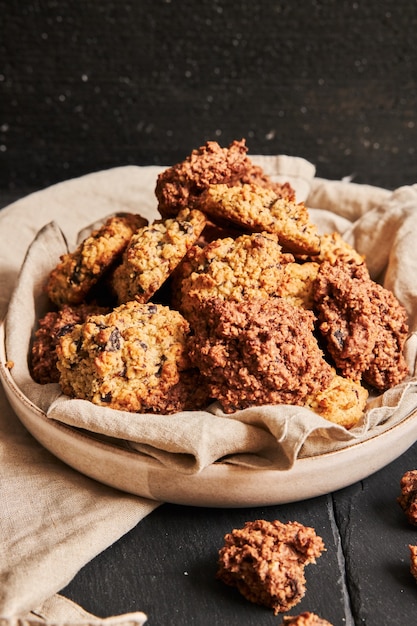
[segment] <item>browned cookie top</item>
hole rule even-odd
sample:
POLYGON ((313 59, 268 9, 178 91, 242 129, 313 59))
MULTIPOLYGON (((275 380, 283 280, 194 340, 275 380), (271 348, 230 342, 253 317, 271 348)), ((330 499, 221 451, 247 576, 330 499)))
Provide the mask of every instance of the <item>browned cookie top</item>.
POLYGON ((186 208, 198 207, 199 200, 202 193, 210 184, 224 183, 230 185, 247 182, 256 182, 261 185, 273 187, 277 192, 281 192, 283 196, 293 199, 294 193, 290 185, 275 183, 264 173, 261 168, 253 164, 247 154, 247 148, 244 140, 238 141, 234 140, 228 147, 221 147, 216 141, 209 141, 199 148, 194 150, 182 161, 168 168, 158 176, 155 192, 158 200, 158 209, 162 216, 166 217, 176 215, 181 209, 186 208))
POLYGON ((235 587, 250 601, 273 609, 275 614, 289 610, 301 600, 306 591, 304 569, 307 564, 315 563, 325 548, 322 538, 318 536, 313 528, 307 527, 297 522, 289 522, 285 524, 279 521, 256 520, 246 523, 243 528, 235 529, 226 535, 224 545, 219 552, 217 577, 227 584, 235 587))
POLYGON ((314 319, 312 312, 294 306, 282 298, 268 297, 238 302, 224 301, 214 297, 200 302, 200 315, 195 316, 192 323, 194 334, 188 340, 190 358, 206 379, 211 395, 220 402, 224 411, 228 413, 251 406, 271 404, 287 404, 304 405, 307 396, 329 385, 333 377, 332 367, 325 361, 313 333, 314 319))

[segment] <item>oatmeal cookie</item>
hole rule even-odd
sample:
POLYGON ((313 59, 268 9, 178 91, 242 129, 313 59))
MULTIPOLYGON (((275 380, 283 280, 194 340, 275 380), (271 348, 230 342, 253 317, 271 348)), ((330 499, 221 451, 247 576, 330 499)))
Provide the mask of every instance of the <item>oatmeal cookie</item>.
POLYGON ((83 322, 89 315, 96 314, 106 313, 107 310, 92 304, 90 305, 85 304, 72 307, 68 305, 64 305, 61 310, 49 312, 39 320, 31 350, 31 373, 34 380, 40 384, 54 383, 59 381, 59 372, 57 368, 57 363, 56 346, 61 337, 71 331, 75 324, 83 322))
POLYGON ((206 221, 204 214, 197 210, 184 209, 176 217, 163 220, 158 220, 138 230, 132 237, 127 248, 124 253, 122 262, 113 273, 112 286, 117 295, 119 304, 135 299, 143 303, 147 302, 163 284, 185 255, 190 247, 197 241, 205 225, 206 221))
POLYGON ((366 403, 368 396, 368 391, 358 382, 340 376, 335 373, 329 385, 308 397, 305 404, 309 408, 327 420, 349 429, 355 426, 362 417, 366 407, 366 403))
POLYGON ((405 514, 408 521, 412 524, 417 526, 417 470, 408 470, 402 477, 400 482, 401 494, 397 500, 405 514))
POLYGON ((51 301, 60 306, 67 304, 77 305, 83 303, 92 288, 122 254, 134 232, 147 224, 147 220, 136 214, 121 214, 108 218, 102 227, 94 231, 78 246, 74 252, 62 255, 59 264, 50 274, 46 286, 46 291, 51 301))
POLYGON ((251 602, 273 609, 275 615, 288 610, 297 604, 306 593, 304 569, 307 564, 315 563, 325 549, 322 538, 315 533, 314 529, 295 522, 282 523, 277 520, 270 522, 263 519, 245 523, 242 529, 234 529, 224 537, 224 545, 219 552, 217 578, 229 585, 237 588, 242 595, 251 602))
POLYGON ((315 614, 311 612, 304 612, 296 616, 284 616, 283 619, 282 626, 332 626, 332 624, 326 620, 321 618, 315 614))
POLYGON ((199 208, 198 204, 202 193, 210 184, 224 183, 228 185, 236 185, 240 183, 255 182, 259 185, 273 188, 277 194, 294 201, 294 191, 288 183, 281 184, 274 182, 263 171, 260 167, 255 165, 247 155, 245 140, 232 142, 227 148, 223 148, 216 141, 209 141, 199 148, 194 150, 182 161, 173 166, 168 168, 158 176, 155 191, 158 201, 158 210, 163 217, 174 217, 182 208, 199 208))
POLYGON ((218 220, 222 223, 231 223, 244 230, 251 232, 268 232, 277 234, 281 245, 285 250, 297 254, 318 254, 320 250, 320 239, 316 226, 310 222, 308 211, 303 203, 297 203, 281 196, 271 189, 253 183, 234 186, 226 184, 212 184, 205 190, 200 199, 199 208, 208 215, 214 221, 218 220))
POLYGON ((264 233, 249 235, 242 235, 236 239, 227 238, 214 241, 203 248, 195 247, 191 249, 175 276, 175 304, 188 320, 192 318, 200 302, 210 297, 240 301, 262 296, 267 297, 275 293, 277 286, 283 278, 284 266, 294 260, 292 255, 282 253, 276 235, 264 233))
POLYGON ((392 293, 372 280, 365 265, 347 264, 339 260, 332 264, 326 260, 321 264, 314 287, 314 299, 319 321, 319 329, 325 340, 327 348, 339 372, 344 376, 353 380, 361 380, 381 391, 385 390, 401 382, 407 374, 408 370, 403 354, 403 350, 408 331, 407 318, 405 310, 392 293))
POLYGON ((186 337, 189 331, 188 323, 179 313, 161 305, 140 303, 132 301, 118 307, 107 315, 91 316, 82 324, 75 326, 71 332, 62 337, 57 347, 58 362, 57 366, 60 372, 60 382, 63 392, 69 396, 88 400, 98 405, 131 412, 146 412, 169 413, 189 408, 190 389, 194 400, 197 396, 193 390, 199 380, 199 373, 191 368, 186 349, 186 337))
POLYGON ((190 359, 206 379, 211 396, 219 401, 224 411, 229 413, 252 406, 271 404, 284 404, 303 405, 310 395, 329 385, 333 375, 331 366, 326 362, 313 334, 314 324, 313 314, 299 307, 295 307, 282 298, 258 298, 240 302, 227 301, 216 298, 207 299, 200 303, 199 314, 195 316, 192 327, 194 332, 188 339, 190 359))

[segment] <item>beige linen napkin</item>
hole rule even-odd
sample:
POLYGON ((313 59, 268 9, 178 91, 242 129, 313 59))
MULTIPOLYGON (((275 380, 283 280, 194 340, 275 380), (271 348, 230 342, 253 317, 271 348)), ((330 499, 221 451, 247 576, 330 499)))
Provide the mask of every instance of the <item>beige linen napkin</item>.
MULTIPOLYGON (((284 470, 292 466, 296 458, 345 447, 389 428, 400 421, 417 406, 417 384, 414 377, 389 392, 371 400, 364 422, 349 432, 300 407, 257 407, 225 416, 216 403, 207 411, 180 413, 173 416, 136 415, 105 409, 80 400, 70 400, 61 394, 58 385, 39 386, 31 380, 27 364, 27 349, 34 324, 43 307, 42 285, 47 272, 56 264, 59 254, 75 245, 78 231, 98 219, 119 210, 134 210, 151 219, 156 217, 154 191, 157 168, 127 167, 92 175, 52 188, 12 206, 0 218, 1 238, 6 223, 8 232, 21 232, 17 253, 7 241, 1 280, 8 292, 2 307, 5 311, 13 287, 16 283, 7 318, 7 357, 16 364, 10 372, 20 389, 53 420, 123 441, 145 459, 155 459, 171 472, 195 473, 218 461, 244 466, 284 470), (19 277, 18 269, 28 247, 29 251, 19 277)), ((11 450, 0 485, 9 499, 12 493, 20 493, 11 516, 0 515, 0 528, 8 539, 20 533, 26 523, 19 554, 15 557, 12 538, 6 543, 5 557, 0 566, 0 581, 4 597, 0 612, 8 617, 28 611, 60 589, 85 561, 126 531, 157 505, 153 502, 113 491, 77 474, 54 459, 26 434, 3 400, 1 428, 4 432, 0 445, 11 450), (41 483, 39 506, 48 521, 53 514, 57 544, 53 545, 35 523, 43 517, 33 515, 25 481, 13 486, 13 471, 41 483), (34 593, 30 583, 51 564, 61 563, 64 552, 71 565, 59 581, 46 579, 34 593), (78 551, 67 539, 73 529, 75 533, 78 551), (24 582, 26 591, 24 599, 16 591, 24 582), (57 496, 63 492, 70 495, 62 502, 57 496), (30 543, 36 535, 38 550, 30 543), (85 551, 93 537, 95 546, 85 551), (121 514, 107 515, 112 508, 121 514), (70 509, 79 515, 68 515, 70 509), (79 505, 74 510, 72 499, 79 505)), ((272 175, 288 177, 306 198, 313 217, 322 231, 339 230, 367 256, 374 273, 387 282, 407 307, 412 323, 412 334, 407 345, 407 357, 411 372, 414 376, 416 357, 416 295, 412 277, 401 277, 403 262, 410 268, 417 269, 417 248, 411 240, 417 226, 417 186, 404 188, 393 193, 371 187, 313 179, 314 167, 303 160, 284 157, 254 157, 272 175), (377 240, 366 235, 368 231, 377 234, 377 240)))

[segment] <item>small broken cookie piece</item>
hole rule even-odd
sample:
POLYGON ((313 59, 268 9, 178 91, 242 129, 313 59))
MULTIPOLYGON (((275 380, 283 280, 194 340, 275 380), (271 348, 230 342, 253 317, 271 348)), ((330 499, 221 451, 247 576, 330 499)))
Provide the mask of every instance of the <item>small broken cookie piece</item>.
POLYGON ((31 349, 30 368, 33 379, 40 384, 54 383, 59 381, 59 372, 57 368, 57 363, 56 346, 62 336, 71 331, 75 324, 81 323, 90 315, 107 313, 107 310, 92 304, 82 304, 77 306, 64 305, 61 310, 49 312, 39 320, 31 349))
POLYGON ((304 612, 296 616, 284 616, 283 619, 282 626, 332 626, 332 624, 326 620, 321 618, 317 615, 311 612, 304 612))
POLYGON ((50 274, 46 286, 46 291, 51 301, 59 306, 66 304, 75 305, 83 303, 93 287, 108 269, 112 267, 122 254, 135 231, 147 224, 147 220, 137 214, 124 213, 108 218, 102 227, 92 232, 73 252, 62 255, 59 263, 50 274))
POLYGON ((192 362, 199 369, 206 380, 211 396, 219 401, 224 411, 229 413, 252 406, 275 404, 304 405, 307 397, 328 386, 333 376, 332 368, 325 360, 314 335, 314 317, 311 312, 294 306, 283 298, 258 298, 237 302, 213 298, 202 301, 193 318, 191 335, 188 340, 189 355, 192 362))
POLYGON ((305 405, 325 419, 331 422, 349 429, 355 426, 363 416, 366 406, 368 395, 368 391, 358 382, 345 378, 335 373, 329 385, 325 388, 318 391, 307 398, 305 405))
POLYGON ((251 235, 242 235, 236 239, 230 238, 215 240, 203 248, 193 247, 179 268, 175 278, 176 288, 175 305, 190 321, 195 314, 199 315, 198 307, 199 303, 210 297, 243 301, 258 297, 267 297, 274 294, 283 277, 285 263, 293 261, 293 255, 283 254, 276 235, 265 233, 258 233, 251 235))
POLYGON ((58 359, 57 366, 60 372, 60 384, 63 392, 71 397, 86 399, 98 405, 131 412, 146 412, 171 413, 184 409, 189 403, 189 396, 200 375, 191 367, 186 350, 186 338, 189 331, 189 324, 178 312, 161 305, 146 304, 130 301, 106 315, 91 316, 82 324, 76 325, 71 332, 61 338, 56 348, 58 359), (189 378, 195 374, 194 380, 189 378))
POLYGON ((233 186, 226 184, 210 185, 200 198, 199 209, 208 214, 213 221, 218 221, 222 224, 230 222, 237 227, 250 232, 270 232, 278 235, 280 245, 287 251, 296 254, 308 254, 312 255, 320 253, 320 237, 314 224, 310 221, 308 211, 304 204, 284 198, 271 189, 252 183, 233 186))
POLYGON ((306 592, 304 570, 306 564, 315 563, 325 549, 322 538, 318 536, 313 528, 307 527, 297 522, 289 522, 285 524, 279 521, 256 520, 245 524, 242 529, 234 529, 224 537, 224 545, 219 552, 217 578, 228 585, 236 587, 245 598, 252 602, 273 609, 275 615, 290 609, 300 601, 306 592))
POLYGON ((417 582, 417 545, 409 545, 410 555, 410 571, 413 576, 417 582))
POLYGON ((255 182, 262 186, 271 186, 277 194, 287 198, 294 199, 294 191, 288 183, 281 184, 273 181, 263 171, 259 166, 255 165, 247 155, 247 149, 244 138, 240 141, 234 141, 227 147, 221 147, 216 141, 208 141, 201 147, 192 151, 184 160, 166 169, 158 175, 155 191, 158 202, 158 210, 163 217, 173 217, 184 208, 199 208, 200 197, 204 190, 211 184, 224 183, 228 185, 235 185, 247 182, 255 182))
POLYGON ((401 382, 408 373, 403 351, 408 332, 407 317, 405 310, 392 293, 371 279, 365 264, 347 264, 339 259, 333 264, 325 260, 320 266, 314 286, 314 300, 319 322, 319 329, 325 340, 327 350, 333 359, 337 369, 342 375, 353 380, 362 380, 379 390, 383 391, 401 382))
POLYGON ((405 514, 409 522, 414 525, 417 525, 417 470, 410 470, 405 472, 400 481, 401 494, 397 500, 405 514))
POLYGON ((133 299, 143 303, 147 302, 165 282, 193 244, 197 241, 206 223, 205 215, 197 210, 184 209, 176 217, 163 220, 158 220, 138 230, 132 237, 123 255, 123 261, 115 270, 112 277, 112 286, 117 296, 119 305, 133 299))

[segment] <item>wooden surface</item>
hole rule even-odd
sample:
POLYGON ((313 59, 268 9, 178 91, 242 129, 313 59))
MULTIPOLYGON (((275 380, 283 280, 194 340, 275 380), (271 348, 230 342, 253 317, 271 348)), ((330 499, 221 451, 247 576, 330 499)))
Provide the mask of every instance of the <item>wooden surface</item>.
MULTIPOLYGON (((48 0, 22 3, 0 0, 3 29, 1 40, 0 199, 3 206, 26 193, 72 177, 118 165, 172 164, 211 138, 225 145, 235 138, 246 138, 251 153, 283 153, 305 157, 316 165, 318 176, 340 179, 347 176, 356 181, 392 188, 417 182, 417 90, 416 1, 344 2, 329 0, 293 3, 278 1, 243 2, 154 0, 111 2, 48 0)), ((417 543, 416 529, 407 523, 396 501, 402 472, 417 467, 417 449, 415 445, 398 460, 371 477, 344 490, 305 502, 261 509, 200 509, 164 504, 82 570, 62 593, 101 617, 141 609, 148 614, 150 626, 280 624, 270 611, 251 604, 214 579, 217 555, 225 533, 253 518, 296 520, 312 526, 325 540, 327 552, 306 570, 307 594, 293 612, 313 610, 336 626, 374 626, 416 624, 417 585, 409 572, 408 543, 417 543)))

